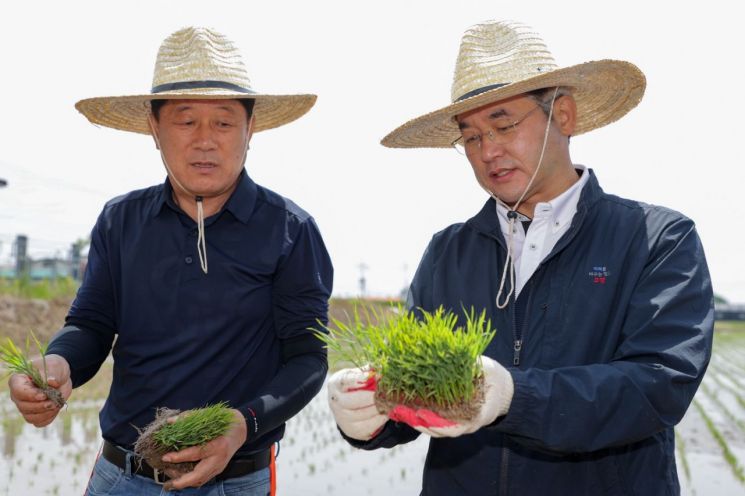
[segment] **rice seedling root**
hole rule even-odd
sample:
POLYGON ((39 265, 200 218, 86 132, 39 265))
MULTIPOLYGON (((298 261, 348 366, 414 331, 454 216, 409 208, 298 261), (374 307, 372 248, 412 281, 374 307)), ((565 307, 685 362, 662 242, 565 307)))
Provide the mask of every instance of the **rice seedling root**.
POLYGON ((47 385, 46 387, 41 388, 42 392, 46 395, 48 399, 54 403, 59 409, 66 405, 66 403, 60 391, 52 387, 47 385))
POLYGON ((473 420, 478 414, 485 400, 485 393, 484 378, 481 374, 474 382, 474 393, 470 400, 444 405, 430 399, 417 398, 412 400, 406 399, 403 394, 390 393, 379 387, 376 389, 374 398, 378 412, 382 414, 386 415, 397 406, 402 405, 416 410, 421 409, 426 409, 435 413, 441 417, 457 423, 473 420))
POLYGON ((151 467, 160 470, 173 470, 179 473, 186 473, 193 470, 197 462, 183 462, 177 463, 165 462, 161 459, 166 453, 178 451, 195 446, 201 446, 227 433, 236 420, 234 414, 226 403, 221 402, 213 405, 190 410, 181 415, 179 410, 164 408, 158 408, 154 420, 143 429, 138 429, 139 435, 134 447, 135 454, 146 461, 151 467), (174 421, 168 421, 175 416, 179 417, 174 421))
POLYGON ((168 424, 168 419, 177 416, 181 411, 165 408, 159 408, 156 413, 155 419, 142 430, 139 432, 139 436, 134 446, 134 451, 140 458, 145 460, 150 466, 161 471, 166 469, 173 470, 183 474, 192 471, 197 463, 191 462, 171 463, 162 461, 162 456, 171 451, 173 451, 156 440, 155 435, 162 428, 168 424))

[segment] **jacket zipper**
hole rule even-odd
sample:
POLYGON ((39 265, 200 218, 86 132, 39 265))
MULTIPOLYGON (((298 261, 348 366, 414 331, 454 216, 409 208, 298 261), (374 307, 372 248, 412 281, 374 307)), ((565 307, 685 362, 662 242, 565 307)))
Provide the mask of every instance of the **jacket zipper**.
MULTIPOLYGON (((513 293, 512 310, 513 351, 513 365, 519 368, 520 360, 520 356, 523 344, 522 332, 518 333, 516 322, 516 297, 513 293)), ((508 481, 509 455, 510 451, 507 445, 507 437, 503 436, 505 443, 502 450, 500 473, 499 496, 508 496, 508 481)), ((504 249, 505 247, 503 239, 498 236, 491 233, 485 233, 495 239, 500 246, 504 249)), ((532 298, 532 290, 528 295, 528 300, 526 310, 526 317, 529 311, 532 298)), ((526 287, 529 291, 530 281, 526 287)), ((536 270, 536 274, 540 268, 540 265, 536 270)))
MULTIPOLYGON (((517 297, 513 294, 511 307, 512 319, 513 349, 513 366, 519 366, 520 354, 522 347, 522 333, 518 333, 516 318, 516 301, 517 297)), ((505 443, 502 449, 500 472, 499 496, 508 496, 508 488, 509 450, 507 446, 507 438, 504 434, 502 437, 505 443)))
POLYGON ((513 365, 515 366, 519 366, 520 358, 520 354, 522 347, 522 340, 520 339, 515 339, 514 342, 513 365))
MULTIPOLYGON (((575 216, 576 224, 573 219, 573 224, 554 247, 547 257, 541 262, 536 270, 536 273, 540 270, 541 266, 554 256, 561 250, 573 239, 584 219, 585 215, 585 211, 579 207, 584 205, 578 204, 578 208, 575 216)), ((503 436, 505 443, 502 449, 502 454, 500 472, 499 496, 508 496, 508 487, 507 480, 509 465, 509 450, 507 446, 508 438, 503 436)), ((515 318, 516 297, 513 295, 513 313, 512 317, 513 337, 513 365, 519 368, 520 360, 520 356, 523 344, 522 333, 518 334, 515 318)), ((500 246, 504 249, 505 245, 502 237, 490 232, 482 231, 487 235, 494 238, 500 246)), ((532 292, 531 290, 525 314, 528 314, 532 297, 532 292)), ((546 307, 544 304, 541 308, 545 311, 546 307)))
MULTIPOLYGON (((518 329, 516 319, 517 307, 516 298, 513 294, 512 309, 513 350, 513 365, 518 368, 520 364, 520 359, 523 343, 523 329, 518 329)), ((504 436, 505 444, 502 450, 502 455, 500 473, 500 483, 499 496, 508 496, 508 481, 509 455, 510 451, 506 444, 508 439, 504 436)), ((528 291, 527 301, 523 316, 522 327, 524 328, 529 315, 531 306, 533 293, 531 289, 532 284, 529 282, 523 289, 528 291)), ((540 270, 540 266, 536 271, 540 270)))
MULTIPOLYGON (((523 345, 523 329, 517 329, 516 316, 516 309, 517 305, 516 301, 516 297, 513 297, 513 313, 512 317, 513 329, 513 366, 519 367, 520 363, 520 357, 523 345)), ((524 311, 522 326, 524 328, 529 316, 533 293, 531 289, 532 284, 529 281, 528 284, 523 288, 528 290, 528 299, 524 311)), ((533 275, 531 279, 535 276, 540 269, 540 266, 533 275)))

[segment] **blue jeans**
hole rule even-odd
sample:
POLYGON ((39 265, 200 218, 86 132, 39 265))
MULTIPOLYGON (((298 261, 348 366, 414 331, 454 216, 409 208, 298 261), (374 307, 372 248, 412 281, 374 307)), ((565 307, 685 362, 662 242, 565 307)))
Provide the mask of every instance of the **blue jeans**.
POLYGON ((96 463, 86 491, 85 496, 163 496, 167 495, 200 496, 270 496, 270 468, 265 468, 244 476, 217 482, 212 481, 199 488, 189 488, 181 490, 165 491, 162 486, 151 479, 129 473, 100 456, 96 463))

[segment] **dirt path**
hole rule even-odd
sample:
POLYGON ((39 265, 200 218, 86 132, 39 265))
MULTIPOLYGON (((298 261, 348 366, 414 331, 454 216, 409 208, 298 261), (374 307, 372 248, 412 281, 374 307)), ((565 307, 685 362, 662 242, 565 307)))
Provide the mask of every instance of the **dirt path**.
POLYGON ((0 295, 0 339, 11 338, 17 343, 23 343, 30 330, 44 343, 62 326, 71 302, 71 298, 63 298, 47 301, 43 300, 25 299, 7 295, 0 295))

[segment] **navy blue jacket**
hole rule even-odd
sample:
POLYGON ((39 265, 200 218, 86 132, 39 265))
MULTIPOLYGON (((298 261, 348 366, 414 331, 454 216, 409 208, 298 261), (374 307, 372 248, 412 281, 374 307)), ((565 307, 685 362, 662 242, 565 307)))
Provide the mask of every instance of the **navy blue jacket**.
POLYGON ((236 189, 219 213, 204 219, 209 273, 202 273, 197 253, 197 225, 174 204, 170 182, 133 192, 108 202, 94 227, 85 277, 66 319, 66 327, 53 339, 48 352, 63 355, 70 364, 73 384, 79 386, 95 374, 113 346, 114 366, 112 388, 100 415, 103 438, 129 448, 138 436, 137 429, 152 421, 157 407, 185 410, 225 401, 247 418, 248 438, 240 452, 263 450, 282 436, 285 421, 300 410, 321 388, 327 368, 324 350, 309 328, 326 321, 333 274, 330 259, 312 217, 290 201, 254 183, 243 170, 236 189))
MULTIPOLYGON (((503 311, 496 308, 495 299, 507 249, 497 219, 494 200, 489 200, 479 213, 465 223, 453 225, 432 237, 410 288, 410 305, 431 311, 440 305, 457 313, 464 308, 486 309, 498 332, 485 353, 509 369, 516 388, 508 414, 473 434, 455 438, 431 439, 424 469, 422 495, 674 495, 680 492, 676 471, 673 426, 681 420, 699 385, 710 358, 713 324, 713 294, 703 250, 692 221, 677 212, 604 194, 591 170, 591 177, 582 192, 572 224, 520 293, 503 311), (524 326, 516 325, 516 308, 525 309, 524 326), (518 363, 515 367, 515 339, 523 340, 518 363)), ((390 421, 377 437, 366 443, 351 443, 368 450, 412 441, 419 433, 407 426, 390 421)))

